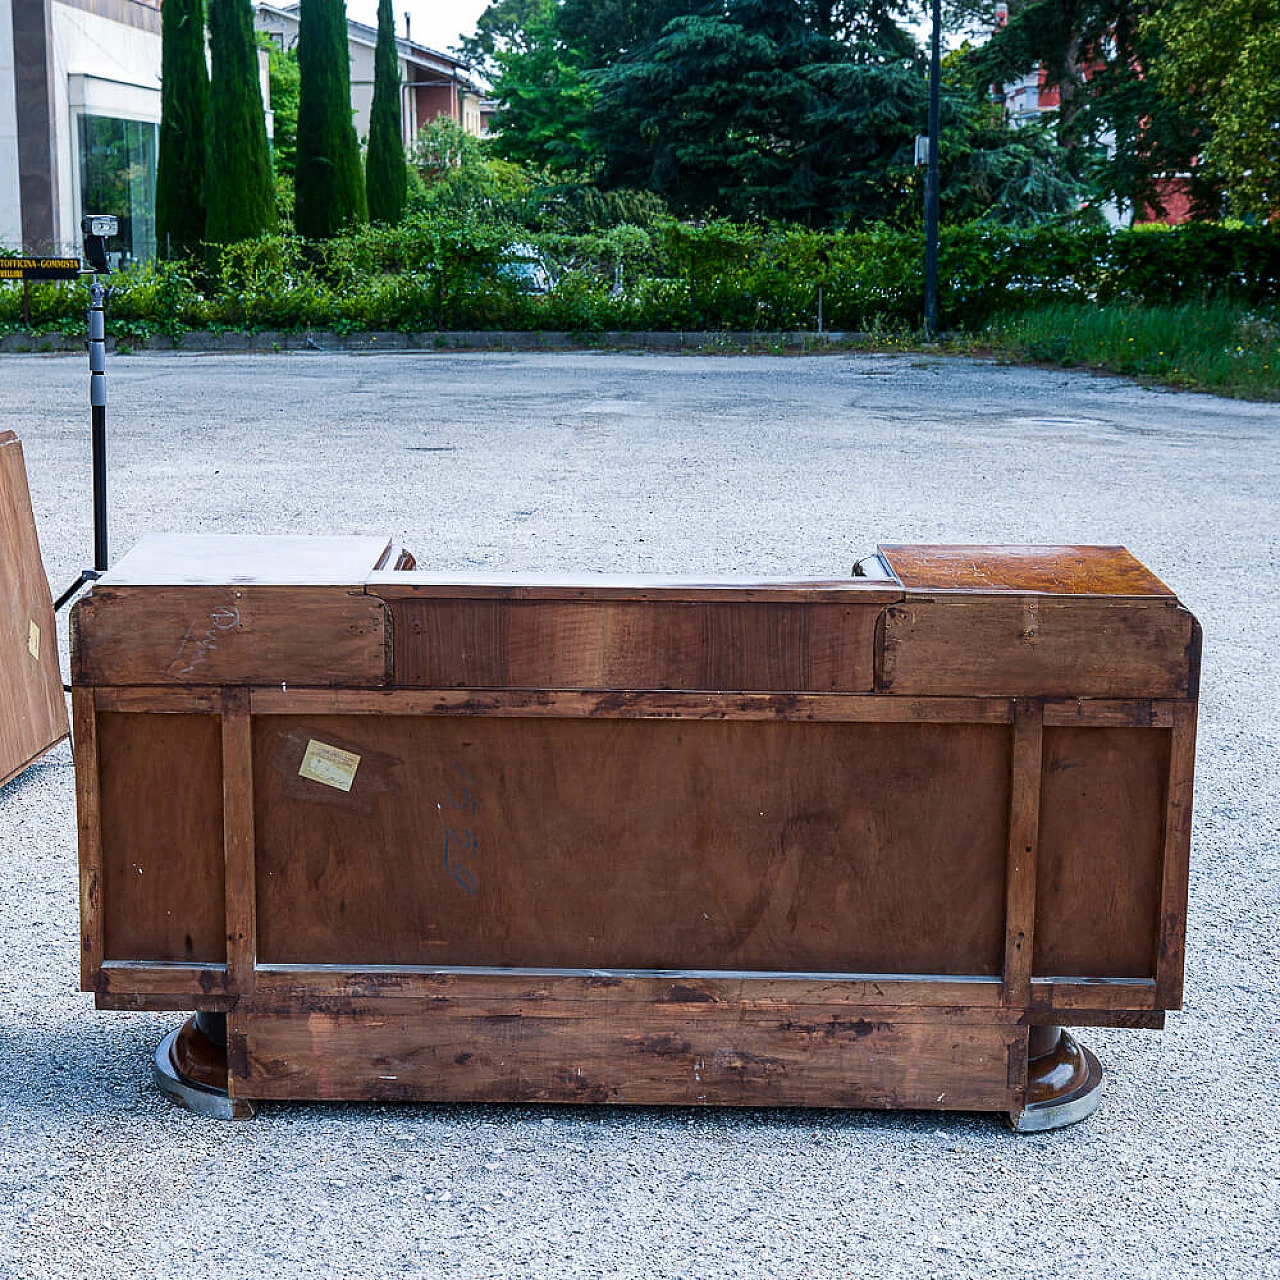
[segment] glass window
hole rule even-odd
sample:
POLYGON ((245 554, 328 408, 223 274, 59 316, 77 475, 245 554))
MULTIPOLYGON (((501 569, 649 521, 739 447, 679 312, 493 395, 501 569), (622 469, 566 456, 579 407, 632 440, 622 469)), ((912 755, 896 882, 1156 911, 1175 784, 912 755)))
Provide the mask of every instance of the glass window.
POLYGON ((106 243, 114 265, 154 258, 156 249, 154 221, 157 127, 154 123, 81 114, 79 124, 81 214, 113 214, 119 219, 119 234, 106 243))

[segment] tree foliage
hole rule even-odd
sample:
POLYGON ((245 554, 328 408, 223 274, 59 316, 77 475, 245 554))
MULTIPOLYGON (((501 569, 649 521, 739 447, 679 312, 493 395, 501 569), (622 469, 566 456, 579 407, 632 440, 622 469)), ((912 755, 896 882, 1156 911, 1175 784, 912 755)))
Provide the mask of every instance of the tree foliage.
POLYGON ((599 95, 579 52, 566 42, 560 32, 560 13, 553 0, 519 1, 528 10, 524 26, 496 41, 489 61, 500 106, 496 116, 494 148, 499 155, 516 162, 545 166, 560 171, 588 171, 595 166, 597 148, 591 122, 599 95))
POLYGON ((1136 210, 1164 211, 1165 182, 1174 174, 1192 173, 1189 195, 1201 212, 1213 212, 1217 194, 1207 172, 1193 164, 1204 143, 1204 135, 1186 104, 1162 92, 1156 69, 1170 58, 1157 29, 1146 22, 1159 0, 1014 0, 1009 23, 971 56, 975 74, 994 84, 1009 83, 1040 67, 1047 84, 1059 91, 1060 103, 1057 119, 1059 140, 1072 154, 1075 173, 1090 180, 1098 194, 1136 210))
MULTIPOLYGON (((913 167, 913 139, 925 131, 927 76, 922 50, 904 28, 907 0, 493 0, 464 49, 487 70, 500 104, 495 150, 511 159, 610 188, 649 189, 683 215, 786 219, 819 226, 883 219, 903 226, 918 220, 922 175, 913 167)), ((1229 184, 1236 211, 1262 214, 1275 209, 1280 173, 1280 0, 1229 0, 1226 10, 1198 7, 1193 0, 1010 0, 1011 20, 992 35, 988 0, 943 0, 946 27, 991 37, 952 66, 943 85, 943 215, 1018 223, 1114 199, 1124 210, 1161 214, 1172 191, 1189 194, 1194 214, 1212 218, 1221 210, 1220 179, 1229 184), (1052 131, 1007 126, 990 107, 990 89, 1037 72, 1060 94, 1052 131)))
POLYGON ((473 34, 460 40, 457 52, 492 80, 497 73, 496 55, 510 51, 528 51, 532 40, 541 38, 542 27, 554 14, 557 0, 491 0, 478 19, 473 34))
POLYGON ((209 0, 209 30, 212 71, 210 88, 205 190, 207 208, 206 239, 213 243, 231 243, 274 231, 277 225, 275 193, 258 73, 257 51, 250 0, 209 0))
POLYGON ((1280 0, 1223 0, 1211 6, 1184 0, 1167 0, 1145 19, 1144 31, 1163 42, 1171 55, 1153 68, 1154 77, 1169 95, 1190 103, 1206 135, 1206 159, 1221 176, 1234 212, 1266 218, 1280 210, 1280 0))
POLYGON ((311 239, 326 239, 339 233, 344 227, 367 220, 367 204, 359 148, 352 119, 345 5, 342 0, 301 0, 298 48, 300 83, 295 171, 295 223, 300 234, 311 239))
POLYGON ((518 166, 491 155, 483 143, 447 116, 439 116, 421 128, 411 153, 416 188, 410 199, 410 207, 417 212, 448 212, 462 216, 501 221, 518 218, 535 185, 533 178, 518 166))
POLYGON ((274 40, 260 34, 261 44, 268 51, 269 67, 269 87, 273 120, 272 152, 277 176, 284 176, 292 183, 294 172, 297 138, 298 103, 300 83, 296 48, 283 49, 274 40))
MULTIPOLYGON (((501 107, 494 147, 498 154, 575 179, 591 178, 605 190, 649 190, 683 215, 788 220, 818 226, 881 220, 913 225, 920 217, 921 173, 913 168, 914 138, 925 129, 927 94, 926 62, 902 23, 907 6, 896 0, 494 0, 466 49, 489 69, 501 107)), ((1071 207, 1080 190, 1069 174, 1055 173, 1063 153, 1042 134, 1017 137, 992 115, 985 88, 953 75, 946 82, 943 116, 948 187, 944 207, 1014 223, 1071 207)))
POLYGON ((405 210, 407 174, 402 135, 399 65, 391 0, 379 0, 375 60, 375 75, 366 166, 366 185, 369 217, 372 221, 393 224, 401 220, 405 210))
POLYGON ((604 157, 605 185, 647 186, 665 196, 679 212, 697 214, 713 211, 734 218, 783 218, 819 225, 843 218, 887 217, 910 170, 914 138, 925 116, 925 81, 913 43, 894 22, 890 5, 871 0, 861 6, 799 3, 795 0, 729 0, 702 13, 671 19, 658 37, 596 73, 602 96, 593 120, 604 157))
POLYGON ((179 257, 191 252, 204 239, 207 222, 204 191, 209 100, 209 82, 204 49, 204 0, 168 0, 162 12, 161 106, 156 185, 156 234, 161 258, 179 257))

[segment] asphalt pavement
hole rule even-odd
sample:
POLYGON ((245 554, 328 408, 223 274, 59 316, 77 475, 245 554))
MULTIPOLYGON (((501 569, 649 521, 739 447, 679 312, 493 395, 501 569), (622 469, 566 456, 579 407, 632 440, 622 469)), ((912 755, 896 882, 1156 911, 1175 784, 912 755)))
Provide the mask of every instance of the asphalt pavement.
MULTIPOLYGON (((924 356, 741 357, 586 354, 293 354, 117 356, 108 367, 112 555, 150 531, 388 534, 413 550, 426 570, 840 576, 879 542, 1125 543, 1200 617, 1205 637, 1184 1009, 1162 1031, 1082 1030, 1107 1070, 1107 1095, 1091 1120, 1055 1134, 1016 1136, 996 1117, 966 1114, 400 1105, 268 1105, 249 1123, 212 1122, 171 1106, 150 1083, 151 1051, 182 1015, 98 1013, 78 985, 74 778, 65 746, 0 792, 0 1277, 103 1278, 477 1277, 1280 1277, 1280 695, 1280 408, 1141 388, 1122 380, 924 356)), ((83 357, 0 355, 0 424, 22 437, 46 568, 55 594, 91 561, 88 370, 83 357)))

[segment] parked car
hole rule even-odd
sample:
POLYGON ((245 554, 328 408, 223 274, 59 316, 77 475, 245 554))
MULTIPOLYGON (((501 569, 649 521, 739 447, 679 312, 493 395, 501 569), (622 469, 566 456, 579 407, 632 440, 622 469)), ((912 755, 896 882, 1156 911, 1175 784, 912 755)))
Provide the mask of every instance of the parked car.
POLYGON ((536 247, 527 243, 514 243, 506 249, 503 261, 499 268, 499 276, 515 285, 519 292, 529 294, 545 294, 551 290, 553 283, 550 272, 536 247))

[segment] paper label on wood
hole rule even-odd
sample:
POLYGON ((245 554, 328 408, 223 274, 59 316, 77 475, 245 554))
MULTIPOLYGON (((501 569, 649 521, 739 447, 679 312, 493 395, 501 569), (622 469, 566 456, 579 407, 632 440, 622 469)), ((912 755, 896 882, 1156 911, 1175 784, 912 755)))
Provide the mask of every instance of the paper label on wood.
POLYGON ((34 620, 29 620, 28 650, 32 658, 38 661, 40 654, 40 647, 41 635, 39 627, 34 620))
POLYGON ((345 792, 350 792, 361 757, 358 755, 312 739, 308 743, 299 771, 300 776, 345 792))

